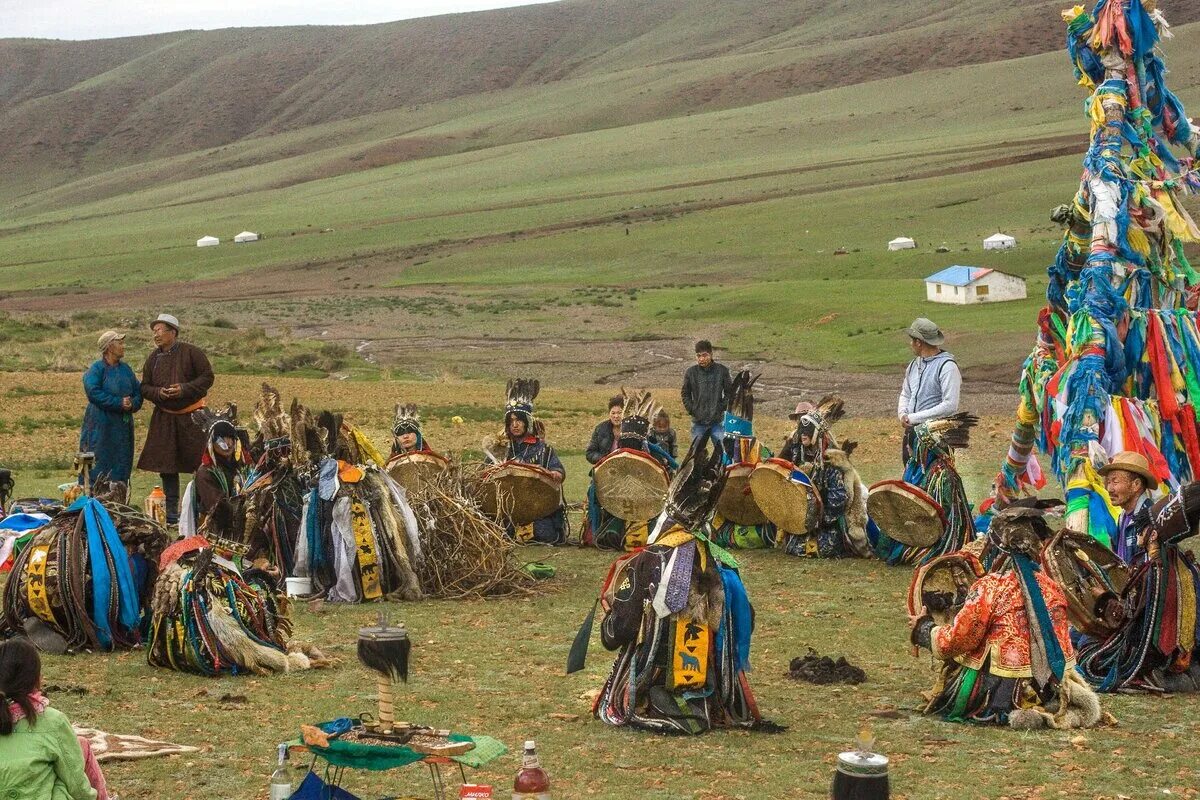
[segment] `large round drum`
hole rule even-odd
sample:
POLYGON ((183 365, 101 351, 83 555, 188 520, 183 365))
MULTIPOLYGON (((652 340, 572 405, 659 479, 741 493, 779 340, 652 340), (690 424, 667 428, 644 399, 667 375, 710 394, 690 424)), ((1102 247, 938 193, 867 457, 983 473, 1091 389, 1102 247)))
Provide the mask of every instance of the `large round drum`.
POLYGON ((769 521, 755 501, 750 488, 750 477, 757 464, 742 462, 727 467, 725 485, 716 507, 717 512, 725 519, 738 525, 753 526, 765 524, 769 521))
POLYGON ((449 460, 440 454, 424 451, 399 454, 391 458, 386 465, 386 470, 393 480, 410 492, 416 491, 421 485, 430 481, 448 468, 449 460))
POLYGON ((785 459, 772 458, 759 463, 750 475, 749 484, 754 501, 766 518, 784 532, 799 534, 807 533, 809 500, 813 487, 808 475, 785 459))
POLYGON ((657 516, 663 509, 669 484, 669 474, 665 467, 647 453, 630 449, 620 449, 604 457, 593 467, 593 478, 598 504, 608 513, 621 520, 637 522, 649 520, 657 516))
POLYGON ((492 516, 505 515, 516 525, 525 525, 554 513, 561 505, 561 488, 555 473, 537 466, 514 461, 506 461, 486 471, 480 486, 480 503, 484 512, 492 516))
POLYGON ((870 486, 868 498, 868 515, 889 538, 911 547, 927 547, 936 543, 944 533, 947 524, 944 512, 940 505, 923 490, 912 484, 899 480, 885 480, 870 486))
POLYGON ((947 625, 964 605, 971 586, 986 573, 978 559, 972 552, 960 551, 935 558, 915 570, 907 598, 908 612, 913 615, 921 614, 923 607, 938 625, 947 625))
POLYGON ((1068 617, 1073 627, 1095 638, 1106 638, 1124 622, 1126 612, 1120 598, 1129 580, 1129 568, 1110 550, 1088 535, 1064 529, 1056 534, 1042 549, 1040 560, 1050 576, 1062 588, 1068 603, 1068 617))

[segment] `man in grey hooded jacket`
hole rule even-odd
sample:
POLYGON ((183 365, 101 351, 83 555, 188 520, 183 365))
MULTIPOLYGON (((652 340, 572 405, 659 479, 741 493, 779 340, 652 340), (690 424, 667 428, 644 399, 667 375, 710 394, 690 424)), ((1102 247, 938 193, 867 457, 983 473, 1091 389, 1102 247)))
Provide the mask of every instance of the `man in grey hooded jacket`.
POLYGON ((912 446, 912 437, 916 426, 927 421, 948 417, 958 411, 962 378, 959 368, 953 356, 941 347, 945 340, 944 334, 933 321, 918 317, 906 331, 915 358, 908 365, 901 388, 898 405, 898 417, 904 428, 902 459, 906 465, 912 446))

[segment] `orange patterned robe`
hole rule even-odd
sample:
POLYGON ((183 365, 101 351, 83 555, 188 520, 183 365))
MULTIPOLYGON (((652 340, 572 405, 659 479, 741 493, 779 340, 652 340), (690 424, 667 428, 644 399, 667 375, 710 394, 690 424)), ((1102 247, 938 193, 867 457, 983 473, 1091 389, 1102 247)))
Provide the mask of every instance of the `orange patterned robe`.
MULTIPOLYGON (((937 626, 932 630, 930 638, 934 655, 943 660, 953 660, 966 667, 978 670, 986 665, 989 673, 1005 678, 1032 678, 1030 634, 1027 615, 1018 575, 1012 571, 1002 574, 988 573, 974 584, 963 607, 949 625, 937 626)), ((1038 571, 1036 577, 1051 618, 1055 635, 1066 658, 1066 669, 1074 669, 1074 651, 1068 632, 1067 601, 1060 587, 1043 571, 1038 571)))

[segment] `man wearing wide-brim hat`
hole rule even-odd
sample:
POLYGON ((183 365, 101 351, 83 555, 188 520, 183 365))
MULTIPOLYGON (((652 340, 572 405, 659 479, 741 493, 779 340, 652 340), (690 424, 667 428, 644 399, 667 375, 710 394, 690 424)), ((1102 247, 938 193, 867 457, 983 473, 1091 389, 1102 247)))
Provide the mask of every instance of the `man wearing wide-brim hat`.
POLYGON ((1152 503, 1150 492, 1158 487, 1158 481, 1146 457, 1136 451, 1121 451, 1097 471, 1104 477, 1105 489, 1112 503, 1122 510, 1117 535, 1113 542, 1113 549, 1120 558, 1128 564, 1138 560, 1145 550, 1145 543, 1139 541, 1144 525, 1135 524, 1134 520, 1140 510, 1152 503))
POLYGON ((190 414, 205 406, 205 398, 214 381, 212 368, 205 354, 199 347, 179 340, 180 324, 177 318, 169 314, 162 314, 150 325, 156 347, 142 367, 141 395, 155 406, 150 422, 146 442, 138 462, 138 469, 159 473, 166 498, 167 520, 173 524, 178 521, 180 473, 194 473, 199 465, 206 444, 204 432, 193 422, 190 414))
POLYGON ((907 464, 913 443, 914 430, 916 426, 931 420, 949 417, 958 411, 961 386, 961 373, 953 356, 942 348, 946 338, 937 324, 926 318, 917 318, 906 330, 914 357, 907 367, 898 402, 898 417, 904 428, 902 451, 902 462, 907 464))

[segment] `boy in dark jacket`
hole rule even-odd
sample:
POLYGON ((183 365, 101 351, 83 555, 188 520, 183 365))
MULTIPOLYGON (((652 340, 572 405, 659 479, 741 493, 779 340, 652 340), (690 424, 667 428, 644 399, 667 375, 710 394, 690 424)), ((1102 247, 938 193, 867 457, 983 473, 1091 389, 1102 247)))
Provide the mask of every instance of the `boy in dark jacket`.
POLYGON ((693 441, 698 437, 707 436, 712 438, 717 447, 721 447, 724 434, 723 422, 731 384, 731 377, 728 369, 713 359, 713 349, 710 341, 700 340, 695 346, 697 364, 690 366, 685 373, 681 394, 683 404, 692 419, 691 437, 693 441))
POLYGON ((672 459, 678 459, 676 431, 671 427, 669 414, 664 409, 660 409, 654 420, 649 439, 669 454, 672 459))

